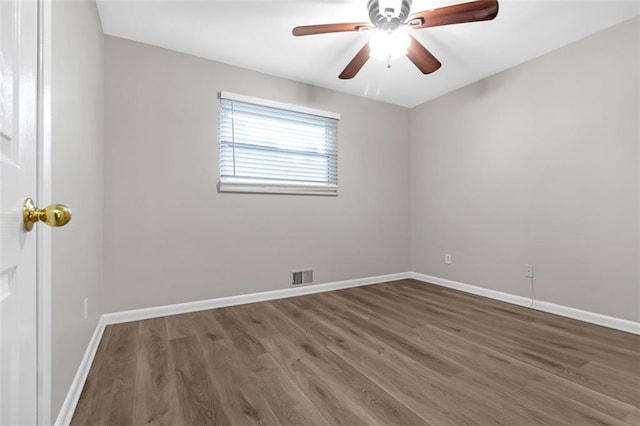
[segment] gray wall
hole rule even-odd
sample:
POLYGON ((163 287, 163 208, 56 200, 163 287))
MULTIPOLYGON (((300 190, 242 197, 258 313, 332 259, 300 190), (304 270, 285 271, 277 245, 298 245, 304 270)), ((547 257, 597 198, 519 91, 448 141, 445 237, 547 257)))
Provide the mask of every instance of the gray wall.
POLYGON ((522 296, 530 296, 529 280, 524 277, 523 264, 535 264, 535 291, 538 299, 580 309, 635 321, 640 321, 639 232, 639 19, 635 19, 417 107, 411 111, 411 266, 414 271, 522 296), (453 265, 444 265, 444 252, 453 253, 453 265))
POLYGON ((314 267, 316 282, 321 283, 407 271, 409 267, 409 196, 408 143, 409 115, 407 109, 262 74, 118 38, 106 37, 105 82, 106 91, 105 196, 105 251, 106 311, 116 311, 271 290, 289 287, 291 269, 314 267), (339 197, 217 193, 217 125, 218 103, 216 93, 223 90, 342 113, 339 129, 339 197))
POLYGON ((103 309, 102 302, 103 244, 102 237, 104 113, 104 38, 95 3, 91 1, 53 1, 52 6, 52 50, 53 54, 51 90, 52 104, 52 201, 65 203, 72 209, 74 217, 68 225, 52 232, 52 375, 52 421, 56 417, 103 309), (85 297, 89 297, 89 318, 84 320, 83 303, 85 297))

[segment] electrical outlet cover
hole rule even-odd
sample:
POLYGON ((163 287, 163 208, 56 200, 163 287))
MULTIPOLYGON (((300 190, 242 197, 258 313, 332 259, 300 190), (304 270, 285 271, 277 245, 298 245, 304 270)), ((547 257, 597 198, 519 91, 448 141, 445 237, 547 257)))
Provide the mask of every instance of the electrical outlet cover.
POLYGON ((534 266, 530 264, 526 264, 525 267, 525 277, 529 278, 533 278, 534 276, 534 266))

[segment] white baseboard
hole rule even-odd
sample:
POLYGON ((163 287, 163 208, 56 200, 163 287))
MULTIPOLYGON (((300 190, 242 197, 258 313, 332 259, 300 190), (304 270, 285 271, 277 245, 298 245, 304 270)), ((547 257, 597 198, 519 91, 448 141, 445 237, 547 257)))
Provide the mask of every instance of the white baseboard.
POLYGON ((102 316, 98 322, 74 378, 54 424, 57 426, 67 426, 71 421, 92 364, 97 350, 105 329, 105 324, 102 316))
MULTIPOLYGON (((414 272, 405 272, 379 276, 263 292, 155 307, 103 314, 98 323, 54 425, 65 426, 70 423, 106 325, 147 319, 211 309, 279 299, 399 280, 411 278, 420 281, 458 290, 522 306, 529 307, 532 299, 414 272)), ((640 335, 640 323, 567 307, 537 300, 532 308, 542 311, 640 335)))
POLYGON ((68 426, 74 413, 99 344, 104 332, 105 326, 115 324, 211 309, 285 298, 336 290, 380 283, 411 278, 409 272, 399 273, 313 285, 227 297, 133 310, 105 314, 101 316, 62 406, 55 423, 56 426, 68 426))
POLYGON ((614 329, 640 335, 640 323, 586 311, 542 301, 535 301, 533 306, 531 306, 531 298, 519 296, 445 279, 414 272, 409 272, 410 277, 416 280, 441 286, 498 300, 517 305, 523 306, 542 311, 614 329))
POLYGON ((103 319, 107 325, 153 318, 237 305, 280 299, 360 286, 380 283, 411 278, 409 272, 392 274, 313 285, 233 296, 162 306, 103 314, 103 319))

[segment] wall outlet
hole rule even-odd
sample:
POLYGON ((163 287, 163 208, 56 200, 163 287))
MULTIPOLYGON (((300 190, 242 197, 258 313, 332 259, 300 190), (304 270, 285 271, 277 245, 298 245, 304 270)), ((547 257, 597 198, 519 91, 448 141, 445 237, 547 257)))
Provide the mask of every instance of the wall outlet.
POLYGON ((88 298, 85 298, 84 301, 84 320, 87 320, 88 316, 88 298))
POLYGON ((450 253, 446 253, 445 256, 445 263, 447 264, 451 264, 452 262, 452 255, 450 253))
POLYGON ((525 267, 525 277, 530 278, 534 278, 534 265, 528 264, 526 264, 525 267))

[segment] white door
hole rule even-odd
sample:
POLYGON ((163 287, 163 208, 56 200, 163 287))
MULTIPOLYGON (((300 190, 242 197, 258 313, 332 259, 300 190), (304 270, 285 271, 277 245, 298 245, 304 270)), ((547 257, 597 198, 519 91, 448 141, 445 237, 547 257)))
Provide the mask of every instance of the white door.
POLYGON ((38 3, 34 0, 0 0, 0 425, 35 425, 37 421, 37 358, 36 237, 37 227, 28 234, 24 229, 22 219, 22 205, 26 197, 36 198, 37 96, 37 14, 38 3))

